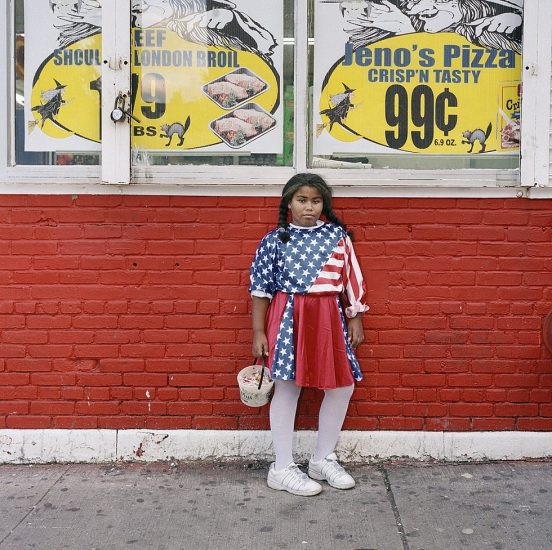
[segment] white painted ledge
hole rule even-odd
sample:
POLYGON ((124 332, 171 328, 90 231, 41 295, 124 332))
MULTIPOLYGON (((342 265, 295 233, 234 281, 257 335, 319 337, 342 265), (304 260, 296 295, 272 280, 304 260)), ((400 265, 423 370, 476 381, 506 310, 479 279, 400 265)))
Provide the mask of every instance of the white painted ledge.
MULTIPOLYGON (((116 461, 223 460, 273 460, 270 432, 263 431, 187 430, 0 430, 0 463, 16 463, 88 462, 92 463, 116 461)), ((463 461, 478 460, 515 460, 552 457, 552 432, 427 432, 413 431, 346 431, 341 434, 337 451, 342 461, 362 463, 401 458, 416 460, 463 461)), ((315 446, 316 432, 300 430, 295 437, 295 455, 298 460, 307 460, 315 446)))

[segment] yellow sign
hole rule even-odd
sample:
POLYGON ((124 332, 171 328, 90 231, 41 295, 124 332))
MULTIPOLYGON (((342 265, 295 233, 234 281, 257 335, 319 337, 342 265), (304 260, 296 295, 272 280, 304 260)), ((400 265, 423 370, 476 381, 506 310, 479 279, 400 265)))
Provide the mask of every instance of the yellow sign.
POLYGON ((133 122, 132 135, 132 145, 149 150, 182 150, 195 149, 222 143, 232 148, 241 148, 273 128, 276 120, 272 116, 279 104, 279 78, 274 68, 258 55, 245 51, 235 51, 200 45, 184 41, 174 33, 168 33, 165 29, 134 29, 132 92, 134 100, 133 114, 139 119, 140 123, 133 122), (248 120, 255 119, 255 132, 250 128, 251 124, 236 115, 248 120))
MULTIPOLYGON (((163 28, 133 29, 131 92, 134 116, 141 121, 132 123, 132 146, 148 150, 189 150, 220 144, 226 148, 239 149, 276 127, 275 112, 279 105, 279 77, 274 67, 255 53, 204 46, 184 41, 179 37, 163 28)), ((101 142, 101 34, 97 33, 62 49, 56 49, 37 70, 33 82, 31 100, 34 121, 29 123, 29 132, 39 127, 45 135, 60 139, 75 135, 92 142, 101 142)))
POLYGON ((62 49, 57 49, 43 63, 37 71, 33 80, 31 100, 35 122, 29 125, 32 132, 34 125, 39 127, 43 133, 51 137, 60 139, 75 135, 93 142, 100 142, 101 118, 100 114, 101 96, 101 34, 96 34, 62 49))
POLYGON ((318 133, 326 131, 335 139, 342 142, 350 142, 362 139, 396 150, 430 154, 457 154, 512 151, 519 148, 519 132, 521 57, 512 50, 496 50, 478 47, 456 33, 418 33, 392 37, 367 46, 354 49, 349 42, 345 46, 344 55, 330 70, 325 77, 320 98, 319 113, 322 122, 318 127, 318 133))

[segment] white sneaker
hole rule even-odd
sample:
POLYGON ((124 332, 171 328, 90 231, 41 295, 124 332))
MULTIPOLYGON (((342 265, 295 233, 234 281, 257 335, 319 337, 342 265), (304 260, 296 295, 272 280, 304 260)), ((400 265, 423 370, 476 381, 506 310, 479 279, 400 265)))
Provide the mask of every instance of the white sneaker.
POLYGON ((304 472, 302 472, 296 464, 292 462, 284 469, 277 471, 275 468, 275 463, 272 463, 269 470, 267 481, 269 487, 276 490, 283 490, 295 495, 302 496, 313 496, 319 494, 322 490, 322 486, 308 477, 304 472))
POLYGON ((322 460, 317 462, 311 459, 309 462, 308 475, 312 478, 318 480, 325 480, 333 487, 339 489, 349 489, 355 487, 355 480, 344 469, 337 461, 337 457, 335 453, 332 453, 322 460))

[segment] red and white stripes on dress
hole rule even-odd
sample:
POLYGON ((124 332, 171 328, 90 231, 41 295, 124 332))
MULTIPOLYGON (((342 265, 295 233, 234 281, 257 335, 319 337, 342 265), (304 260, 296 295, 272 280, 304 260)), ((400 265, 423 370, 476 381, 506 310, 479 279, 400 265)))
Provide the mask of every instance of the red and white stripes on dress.
POLYGON ((369 308, 364 302, 366 292, 366 288, 360 267, 354 251, 350 237, 346 236, 341 239, 328 260, 307 292, 308 293, 327 293, 329 292, 344 293, 349 305, 345 310, 347 317, 351 318, 361 312, 366 312, 369 308))

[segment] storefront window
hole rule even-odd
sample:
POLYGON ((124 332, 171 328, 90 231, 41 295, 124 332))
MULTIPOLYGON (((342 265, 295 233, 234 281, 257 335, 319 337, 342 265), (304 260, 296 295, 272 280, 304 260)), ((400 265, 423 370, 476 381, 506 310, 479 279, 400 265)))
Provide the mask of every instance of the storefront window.
POLYGON ((362 1, 314 0, 314 60, 310 163, 312 167, 439 169, 487 168, 508 169, 519 167, 521 93, 523 0, 391 0, 387 2, 362 1))
MULTIPOLYGON (((131 136, 132 159, 135 166, 197 164, 291 166, 293 162, 293 129, 294 17, 293 0, 276 0, 268 4, 252 0, 243 0, 214 8, 203 0, 131 0, 131 105, 114 105, 133 112, 131 136)), ((17 0, 15 8, 16 22, 16 113, 15 164, 98 164, 101 147, 101 122, 102 0, 56 1, 17 0)))
POLYGON ((101 146, 100 100, 101 96, 100 62, 101 54, 101 13, 98 0, 83 0, 79 2, 57 1, 41 2, 25 0, 15 0, 15 25, 14 104, 15 126, 12 162, 21 165, 86 165, 99 163, 101 146))
POLYGON ((294 12, 292 0, 274 0, 268 3, 255 0, 243 0, 230 3, 225 7, 202 1, 174 0, 169 3, 159 0, 133 0, 131 49, 133 114, 131 142, 134 166, 198 164, 291 166, 293 158, 293 98, 294 12))
MULTIPOLYGON (((484 171, 488 182, 515 185, 520 181, 522 79, 528 76, 522 64, 523 20, 534 12, 520 0, 305 0, 209 2, 205 0, 122 0, 114 5, 130 20, 115 31, 111 20, 102 28, 103 0, 12 0, 10 11, 14 60, 9 101, 11 124, 7 137, 8 165, 102 165, 102 142, 104 149, 103 167, 114 165, 119 149, 131 150, 130 161, 119 162, 127 171, 126 180, 103 178, 108 183, 149 182, 153 174, 196 174, 213 166, 256 166, 335 171, 348 181, 374 178, 381 182, 395 178, 392 170, 402 170, 401 176, 424 170, 423 180, 430 181, 432 171, 452 171, 463 174, 466 185, 484 171), (119 108, 131 115, 113 123, 108 114, 119 108), (107 80, 114 74, 124 74, 122 89, 107 80), (105 37, 122 37, 126 42, 110 46, 105 37), (114 90, 121 93, 121 100, 109 101, 114 90), (124 139, 109 140, 116 133, 119 138, 124 127, 124 139), (350 169, 362 169, 362 175, 354 176, 350 169)), ((251 172, 232 169, 233 178, 251 172)), ((97 167, 86 172, 97 179, 97 167)))

